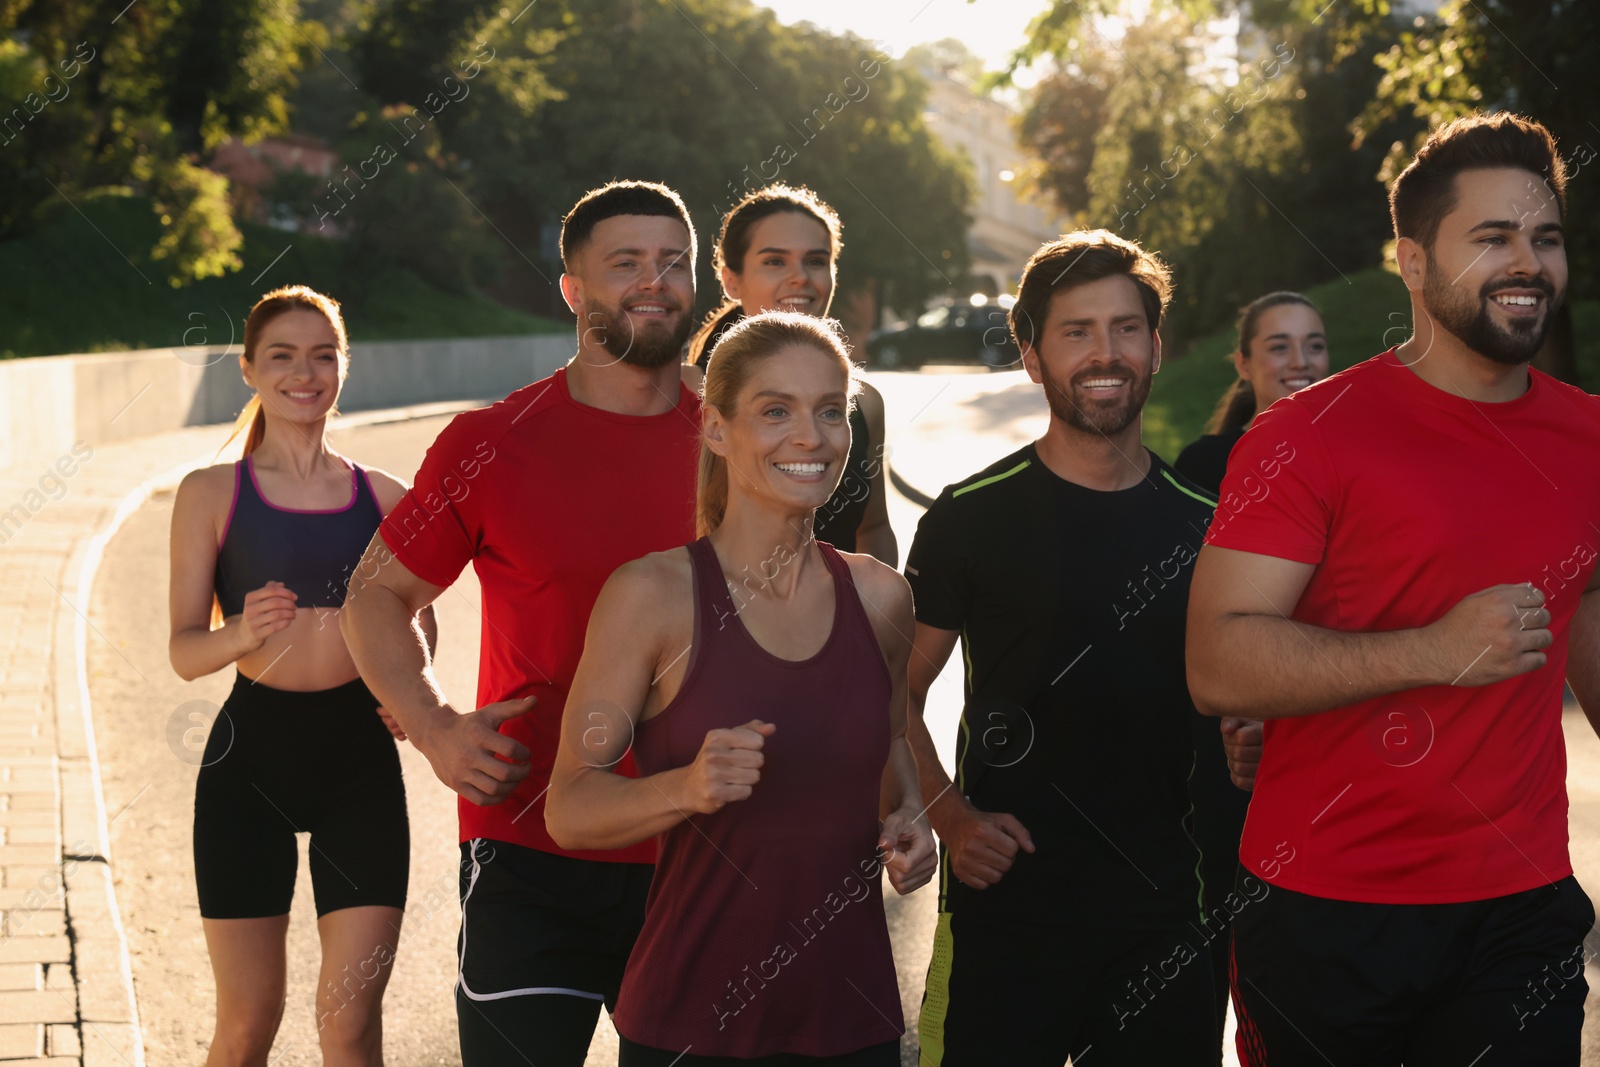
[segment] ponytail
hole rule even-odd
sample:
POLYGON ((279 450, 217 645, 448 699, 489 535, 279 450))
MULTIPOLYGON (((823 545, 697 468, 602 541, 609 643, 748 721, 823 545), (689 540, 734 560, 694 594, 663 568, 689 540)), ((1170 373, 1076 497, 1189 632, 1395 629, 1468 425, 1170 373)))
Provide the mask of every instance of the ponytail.
POLYGON ((688 343, 688 363, 704 369, 708 362, 710 352, 723 333, 743 316, 742 305, 731 299, 725 299, 723 303, 710 314, 688 343))
POLYGON ((264 438, 266 426, 265 417, 259 394, 251 396, 235 422, 229 436, 218 449, 217 458, 241 432, 246 433, 241 453, 241 459, 250 456, 260 444, 264 438))
POLYGON ((1205 434, 1223 434, 1243 430, 1256 413, 1256 403, 1253 386, 1247 379, 1239 378, 1234 384, 1219 400, 1205 427, 1205 434))
POLYGON ((712 451, 702 438, 699 461, 695 515, 696 537, 705 537, 718 527, 725 517, 728 498, 728 473, 726 459, 712 451))

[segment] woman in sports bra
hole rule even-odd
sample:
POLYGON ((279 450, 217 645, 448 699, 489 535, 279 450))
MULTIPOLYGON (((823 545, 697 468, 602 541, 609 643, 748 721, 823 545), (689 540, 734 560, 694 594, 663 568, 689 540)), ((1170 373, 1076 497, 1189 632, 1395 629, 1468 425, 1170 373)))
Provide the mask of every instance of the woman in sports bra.
MULTIPOLYGON (((406 486, 381 470, 360 468, 334 450, 323 434, 347 371, 349 350, 337 302, 302 285, 268 292, 246 320, 240 365, 245 381, 257 391, 234 429, 246 431, 243 460, 194 471, 179 486, 172 522, 169 660, 186 681, 236 665, 235 685, 212 726, 200 769, 195 799, 194 856, 200 908, 217 988, 216 1025, 207 1065, 265 1063, 285 1005, 286 935, 298 860, 295 831, 309 831, 311 876, 323 953, 316 1006, 324 1064, 369 1066, 382 1064, 381 1003, 399 937, 409 870, 409 829, 398 752, 343 642, 336 616, 355 567, 384 515, 401 498, 406 486)), ((418 619, 432 644, 434 630, 431 612, 418 619)))
POLYGON ((713 351, 706 376, 696 543, 627 563, 610 578, 595 607, 568 702, 548 800, 547 828, 563 848, 615 848, 661 834, 660 853, 640 934, 627 966, 615 1011, 623 1067, 793 1061, 891 1067, 900 1063, 901 1002, 883 908, 880 873, 904 894, 930 879, 936 858, 905 733, 912 608, 909 586, 894 569, 867 555, 845 554, 806 536, 807 520, 832 495, 850 449, 846 416, 856 380, 833 323, 805 314, 774 311, 745 319, 729 329, 713 351), (640 777, 611 773, 630 750, 640 777))
MULTIPOLYGON (((689 342, 689 361, 703 369, 717 340, 741 318, 770 310, 796 311, 825 317, 832 301, 843 232, 837 213, 808 188, 773 183, 746 196, 725 214, 714 250, 713 264, 727 298, 713 311, 689 342)), ((893 566, 898 564, 898 546, 888 518, 885 473, 885 408, 881 393, 859 377, 848 420, 852 432, 849 453, 833 495, 815 512, 813 536, 844 551, 868 553, 893 566)))

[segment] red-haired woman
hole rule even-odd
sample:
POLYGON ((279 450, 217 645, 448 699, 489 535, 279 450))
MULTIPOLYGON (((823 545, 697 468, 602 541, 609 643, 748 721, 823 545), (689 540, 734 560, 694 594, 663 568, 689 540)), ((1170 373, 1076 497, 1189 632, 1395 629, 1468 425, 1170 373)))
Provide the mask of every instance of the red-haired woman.
POLYGON ((566 710, 545 818, 552 836, 566 848, 616 848, 660 834, 660 853, 639 937, 628 963, 615 1010, 623 1067, 720 1065, 725 1057, 763 1063, 815 1062, 864 1067, 899 1064, 901 1002, 884 915, 880 873, 902 894, 928 881, 937 861, 905 732, 912 607, 909 586, 893 568, 868 555, 846 554, 806 536, 807 519, 831 497, 848 453, 853 368, 831 323, 810 315, 776 311, 748 318, 727 331, 710 358, 705 385, 696 543, 628 563, 610 577, 596 604, 566 710), (640 777, 611 773, 631 746, 640 777))
MULTIPOLYGON (((244 459, 192 472, 179 487, 172 521, 169 658, 186 681, 236 665, 235 684, 211 730, 197 783, 193 847, 200 908, 217 987, 216 1025, 207 1065, 265 1064, 283 1012, 286 986, 286 934, 298 860, 295 833, 309 831, 311 873, 323 955, 316 1004, 324 1064, 369 1067, 382 1063, 381 1002, 398 941, 409 872, 409 829, 398 752, 329 614, 341 607, 352 572, 385 513, 401 498, 406 486, 382 471, 359 467, 335 451, 324 435, 348 368, 347 338, 337 302, 302 285, 268 292, 248 314, 239 366, 254 395, 234 431, 245 430, 244 459)), ((431 642, 434 624, 430 613, 419 619, 431 642)))
MULTIPOLYGON (((727 297, 689 341, 689 360, 704 369, 712 348, 725 331, 746 316, 776 309, 825 317, 832 301, 843 232, 837 213, 809 189, 774 183, 742 198, 724 217, 712 260, 727 297)), ((898 564, 898 545, 888 518, 885 474, 885 409, 882 395, 868 383, 858 378, 858 390, 848 418, 852 436, 847 464, 830 499, 816 511, 813 536, 846 552, 865 552, 893 566, 898 564)))

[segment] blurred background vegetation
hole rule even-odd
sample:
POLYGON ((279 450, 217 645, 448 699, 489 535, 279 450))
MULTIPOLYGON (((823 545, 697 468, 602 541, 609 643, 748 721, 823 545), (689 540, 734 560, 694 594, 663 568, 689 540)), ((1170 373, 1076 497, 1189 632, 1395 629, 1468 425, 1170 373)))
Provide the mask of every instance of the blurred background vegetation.
POLYGON ((917 48, 894 60, 860 37, 785 24, 749 0, 199 0, 0 0, 0 357, 226 341, 260 291, 293 279, 324 288, 344 302, 357 339, 565 330, 555 243, 561 215, 583 191, 616 176, 663 180, 683 192, 699 229, 701 307, 716 300, 709 253, 722 209, 773 174, 812 186, 839 209, 847 227, 837 308, 876 323, 886 310, 911 317, 931 298, 964 295, 974 188, 972 162, 941 145, 926 121, 927 71, 952 70, 1011 104, 1027 164, 1017 178, 1069 226, 1105 226, 1163 252, 1178 282, 1163 367, 1147 425, 1161 452, 1193 436, 1225 384, 1234 309, 1265 290, 1307 289, 1325 309, 1337 366, 1348 365, 1402 339, 1410 327, 1406 294, 1385 267, 1389 230, 1384 184, 1436 123, 1474 109, 1514 108, 1550 126, 1569 161, 1571 300, 1539 365, 1592 391, 1600 388, 1599 217, 1588 195, 1600 168, 1592 106, 1600 96, 1600 5, 1497 0, 1391 3, 1380 0, 1045 0, 1009 70, 987 71, 955 40, 917 48), (302 144, 323 166, 286 165, 302 144))

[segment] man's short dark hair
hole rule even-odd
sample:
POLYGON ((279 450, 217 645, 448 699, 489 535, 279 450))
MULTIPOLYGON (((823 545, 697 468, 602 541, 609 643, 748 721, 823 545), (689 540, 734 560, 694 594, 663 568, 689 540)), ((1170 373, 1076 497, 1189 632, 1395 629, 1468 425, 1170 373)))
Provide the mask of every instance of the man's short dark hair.
POLYGON ((690 265, 692 270, 697 251, 695 231, 685 204, 677 192, 659 182, 631 181, 614 181, 586 193, 564 218, 560 239, 560 252, 564 269, 571 273, 574 255, 589 241, 596 226, 605 219, 623 215, 661 216, 680 220, 688 231, 690 265))
POLYGON ((1043 245, 1029 259, 1023 271, 1016 302, 1010 312, 1011 331, 1020 348, 1033 345, 1044 325, 1051 299, 1055 292, 1064 291, 1117 274, 1129 277, 1138 289, 1152 334, 1158 329, 1171 293, 1170 271, 1158 255, 1105 229, 1069 232, 1043 245))
POLYGON ((1564 221, 1566 172, 1552 135, 1543 125, 1514 113, 1502 112, 1491 115, 1476 114, 1456 119, 1434 132, 1405 169, 1395 180, 1390 191, 1391 214, 1396 237, 1409 237, 1431 252, 1443 219, 1458 204, 1456 177, 1464 171, 1505 168, 1522 169, 1540 177, 1557 204, 1558 216, 1564 221))

